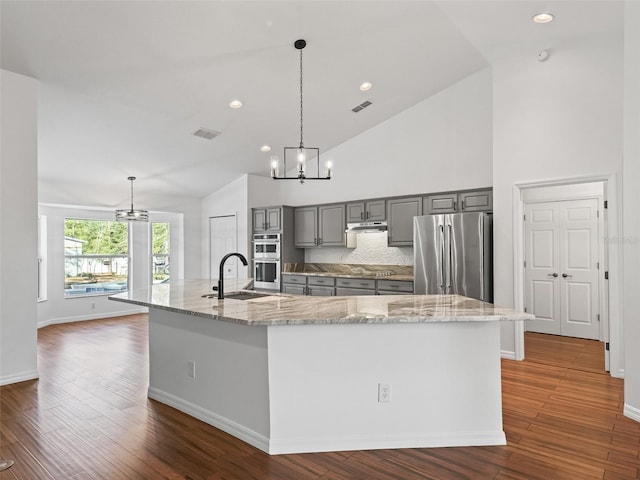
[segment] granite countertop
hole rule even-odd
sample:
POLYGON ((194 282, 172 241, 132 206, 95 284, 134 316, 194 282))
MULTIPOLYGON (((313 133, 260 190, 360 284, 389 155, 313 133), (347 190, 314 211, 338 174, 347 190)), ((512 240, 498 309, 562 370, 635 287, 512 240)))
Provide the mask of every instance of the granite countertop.
MULTIPOLYGON (((110 296, 112 300, 161 309, 168 311, 246 325, 266 326, 370 323, 418 323, 500 321, 534 319, 533 315, 456 295, 427 295, 327 297, 300 296, 275 293, 265 297, 247 300, 203 298, 203 294, 211 293, 211 280, 172 280, 171 284, 163 284, 110 296)), ((225 287, 225 294, 236 288, 246 288, 251 285, 251 280, 239 280, 232 285, 232 280, 225 287)))

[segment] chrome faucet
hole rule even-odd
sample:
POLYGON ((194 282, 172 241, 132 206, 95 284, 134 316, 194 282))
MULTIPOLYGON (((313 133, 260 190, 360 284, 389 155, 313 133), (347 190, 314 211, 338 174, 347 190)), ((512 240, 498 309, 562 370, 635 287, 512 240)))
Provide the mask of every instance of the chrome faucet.
POLYGON ((232 256, 237 256, 242 262, 244 266, 248 265, 247 259, 241 254, 236 252, 234 252, 226 255, 221 259, 219 267, 218 292, 218 299, 224 299, 224 279, 223 277, 224 273, 223 271, 224 265, 227 259, 232 256))

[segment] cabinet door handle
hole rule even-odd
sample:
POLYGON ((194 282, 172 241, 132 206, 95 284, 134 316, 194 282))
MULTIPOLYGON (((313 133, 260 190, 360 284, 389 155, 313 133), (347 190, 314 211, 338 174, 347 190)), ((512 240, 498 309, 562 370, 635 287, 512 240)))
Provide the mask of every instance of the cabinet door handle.
POLYGON ((359 285, 364 286, 369 286, 369 284, 367 283, 362 283, 359 285))
POLYGON ((398 285, 394 285, 392 284, 388 286, 391 288, 399 288, 399 287, 398 285))
POLYGON ((350 285, 351 282, 347 281, 343 281, 342 284, 345 285, 350 285))
POLYGON ((364 220, 364 213, 362 212, 361 211, 360 216, 361 220, 364 220))
POLYGON ((558 273, 555 273, 555 272, 551 274, 548 274, 548 276, 551 276, 555 278, 558 277, 558 273))
POLYGON ((457 201, 453 200, 453 210, 456 211, 456 202, 457 201))
POLYGON ((572 275, 571 275, 564 273, 562 275, 563 278, 572 278, 572 275))
POLYGON ((462 200, 460 201, 461 209, 462 210, 464 210, 464 200, 462 200))
POLYGON ((367 219, 369 219, 370 215, 370 213, 371 212, 367 211, 365 217, 367 219))

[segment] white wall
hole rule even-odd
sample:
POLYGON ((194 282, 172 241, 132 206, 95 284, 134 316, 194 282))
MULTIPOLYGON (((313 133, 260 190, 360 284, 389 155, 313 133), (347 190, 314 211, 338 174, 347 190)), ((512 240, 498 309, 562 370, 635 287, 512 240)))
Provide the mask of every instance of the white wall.
MULTIPOLYGON (((334 178, 330 181, 308 181, 303 184, 293 181, 277 181, 274 189, 279 191, 277 196, 287 205, 300 205, 461 189, 487 187, 492 184, 492 127, 491 70, 487 68, 472 75, 331 150, 323 153, 321 162, 331 158, 334 166, 334 178)), ((367 115, 365 110, 357 115, 367 115)))
MULTIPOLYGON (((109 301, 106 295, 68 297, 64 297, 64 218, 77 218, 107 220, 114 220, 113 210, 99 209, 74 208, 69 206, 39 205, 39 213, 46 216, 47 230, 46 256, 47 260, 47 301, 39 302, 37 310, 38 328, 51 324, 94 319, 144 312, 148 309, 118 302, 109 301)), ((131 259, 130 272, 132 289, 143 288, 149 284, 151 274, 150 267, 150 223, 132 222, 130 232, 131 259)), ((182 231, 183 214, 158 213, 150 212, 150 222, 170 222, 170 245, 171 279, 184 278, 182 231)))
POLYGON ((623 305, 625 348, 625 415, 640 421, 640 320, 637 315, 640 310, 640 297, 637 290, 640 283, 640 216, 637 209, 640 204, 640 32, 640 3, 627 1, 625 12, 625 76, 624 100, 625 104, 624 129, 625 136, 624 151, 623 203, 624 253, 624 298, 623 305))
MULTIPOLYGON (((496 51, 493 64, 493 123, 494 251, 495 302, 505 306, 514 306, 514 288, 512 196, 515 183, 608 174, 620 172, 622 165, 622 127, 623 43, 620 35, 592 38, 568 39, 562 44, 553 46, 552 55, 545 63, 537 61, 537 45, 512 45, 496 51)), ((502 344, 503 351, 515 351, 513 325, 507 325, 503 327, 502 344)))
POLYGON ((37 378, 37 339, 36 318, 37 276, 36 272, 37 242, 37 86, 36 80, 0 69, 0 133, 0 334, 0 385, 37 378))
MULTIPOLYGON (((202 218, 201 229, 202 233, 201 240, 201 278, 209 278, 209 245, 210 241, 209 228, 209 222, 211 217, 217 216, 236 215, 238 228, 238 246, 237 251, 242 254, 250 261, 249 253, 251 221, 249 214, 248 190, 249 180, 249 175, 244 175, 219 190, 204 198, 201 203, 202 218)), ((249 269, 238 263, 239 271, 239 278, 253 277, 249 273, 249 269)))

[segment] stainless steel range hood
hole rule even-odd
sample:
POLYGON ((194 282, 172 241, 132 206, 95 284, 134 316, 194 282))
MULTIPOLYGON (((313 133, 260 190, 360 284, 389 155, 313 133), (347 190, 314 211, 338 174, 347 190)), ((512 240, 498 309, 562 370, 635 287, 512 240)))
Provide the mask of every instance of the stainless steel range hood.
POLYGON ((347 233, 366 233, 386 231, 388 227, 386 221, 371 221, 367 222, 347 223, 347 233))

